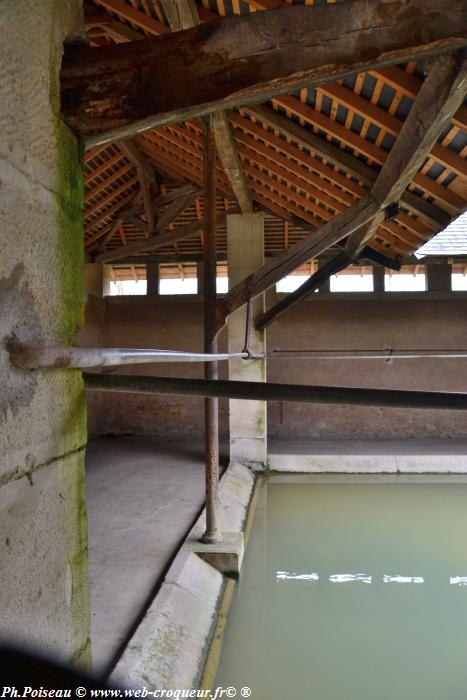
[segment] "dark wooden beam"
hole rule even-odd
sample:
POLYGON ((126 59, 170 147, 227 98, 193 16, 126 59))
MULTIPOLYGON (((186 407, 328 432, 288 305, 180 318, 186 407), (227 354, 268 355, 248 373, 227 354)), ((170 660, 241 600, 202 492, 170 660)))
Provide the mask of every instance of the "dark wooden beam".
POLYGON ((157 184, 154 170, 143 154, 139 150, 137 146, 133 140, 127 140, 118 143, 120 149, 126 156, 136 169, 140 186, 143 206, 147 221, 147 234, 150 235, 154 233, 156 225, 156 215, 152 201, 156 193, 157 184))
POLYGON ((194 203, 199 196, 199 192, 195 189, 173 200, 166 208, 160 216, 157 221, 155 228, 156 233, 159 233, 163 231, 186 209, 194 203))
POLYGON ((467 9, 464 0, 432 0, 428 6, 424 0, 350 0, 346 2, 319 6, 286 6, 267 12, 227 17, 166 36, 151 38, 121 46, 67 49, 63 60, 61 80, 62 110, 65 120, 75 131, 93 137, 87 139, 89 146, 127 137, 143 130, 248 103, 265 101, 271 97, 300 87, 320 85, 351 74, 404 61, 420 59, 467 46, 467 9))
POLYGON ((380 221, 385 217, 379 206, 368 196, 357 203, 287 250, 276 256, 269 262, 231 289, 228 293, 220 302, 220 307, 225 318, 235 310, 272 286, 288 274, 309 260, 318 256, 330 247, 342 240, 366 223, 374 220, 376 216, 380 221))
MULTIPOLYGON (((142 240, 121 247, 115 250, 100 254, 96 258, 97 262, 109 263, 131 255, 135 255, 150 250, 155 250, 181 240, 185 240, 196 236, 204 229, 206 220, 202 219, 193 222, 142 240)), ((220 214, 217 219, 217 224, 221 225, 225 224, 225 214, 220 214)))
POLYGON ((253 212, 253 203, 246 176, 241 162, 238 153, 225 111, 220 111, 213 115, 212 122, 215 138, 217 152, 225 173, 228 179, 243 214, 253 212))
POLYGON ((348 266, 351 260, 345 252, 341 252, 322 266, 301 285, 295 291, 290 293, 268 310, 256 318, 255 323, 256 330, 263 330, 273 322, 313 293, 329 280, 330 277, 348 266))

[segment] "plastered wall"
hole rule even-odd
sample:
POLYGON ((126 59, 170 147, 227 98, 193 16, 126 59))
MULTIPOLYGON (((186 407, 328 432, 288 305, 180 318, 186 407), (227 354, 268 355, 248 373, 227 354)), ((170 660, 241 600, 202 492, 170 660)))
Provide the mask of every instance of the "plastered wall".
POLYGON ((64 38, 82 32, 82 12, 79 0, 2 0, 0 10, 0 209, 0 384, 0 642, 36 647, 42 652, 82 665, 90 659, 87 569, 87 532, 84 493, 84 450, 86 442, 86 410, 82 380, 79 371, 27 372, 12 368, 3 342, 14 334, 22 341, 72 342, 84 319, 82 194, 82 171, 77 140, 59 119, 59 73, 64 38))
MULTIPOLYGON (((463 296, 426 295, 416 299, 409 296, 389 295, 350 299, 331 295, 304 302, 267 329, 268 349, 383 349, 386 345, 398 349, 436 348, 452 349, 467 348, 467 298, 463 296)), ((270 402, 268 410, 268 434, 275 437, 358 438, 467 438, 467 418, 462 412, 380 408, 323 406, 304 404, 270 402)), ((268 361, 268 381, 328 385, 423 390, 467 391, 467 360, 422 360, 408 362, 354 361, 350 362, 268 361)), ((202 307, 199 301, 135 298, 129 299, 107 299, 102 327, 103 345, 202 350, 202 307)), ((201 434, 203 429, 202 400, 191 398, 114 394, 103 394, 104 404, 98 428, 105 433, 201 434)), ((201 366, 194 365, 166 365, 125 368, 127 372, 193 377, 202 375, 201 366)), ((227 402, 221 401, 221 429, 225 436, 228 430, 227 402)), ((219 347, 225 348, 226 338, 223 333, 219 347)), ((225 365, 220 376, 227 376, 225 365)), ((89 402, 97 399, 90 394, 89 402)))

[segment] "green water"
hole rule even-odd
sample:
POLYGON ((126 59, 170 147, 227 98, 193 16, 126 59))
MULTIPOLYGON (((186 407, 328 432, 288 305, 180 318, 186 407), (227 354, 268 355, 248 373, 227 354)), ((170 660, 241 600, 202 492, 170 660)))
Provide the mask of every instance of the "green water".
POLYGON ((430 484, 416 479, 409 482, 341 482, 331 479, 324 483, 305 477, 292 483, 270 482, 261 488, 243 570, 230 612, 215 686, 240 688, 250 686, 252 700, 285 700, 291 698, 315 698, 319 700, 453 700, 467 697, 467 584, 457 577, 467 577, 467 483, 440 479, 430 484))

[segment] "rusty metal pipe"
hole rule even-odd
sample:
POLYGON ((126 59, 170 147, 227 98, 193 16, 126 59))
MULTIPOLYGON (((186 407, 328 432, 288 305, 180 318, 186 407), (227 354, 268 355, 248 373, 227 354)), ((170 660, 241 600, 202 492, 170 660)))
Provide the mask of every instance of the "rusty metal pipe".
MULTIPOLYGON (((217 293, 216 289, 217 275, 216 229, 216 156, 215 137, 212 118, 205 126, 204 139, 204 179, 205 201, 205 222, 203 245, 203 288, 204 336, 204 351, 208 354, 217 355, 217 293)), ((201 540, 206 543, 213 544, 223 541, 219 520, 219 439, 218 398, 206 397, 204 401, 205 415, 205 475, 206 497, 206 528, 201 540)), ((218 362, 211 362, 204 365, 204 376, 207 381, 218 380, 218 362)))
POLYGON ((88 389, 107 391, 221 398, 268 401, 286 401, 319 404, 375 406, 428 409, 457 410, 467 410, 467 393, 418 391, 374 389, 347 387, 333 387, 238 381, 174 378, 147 376, 84 373, 83 376, 88 389))

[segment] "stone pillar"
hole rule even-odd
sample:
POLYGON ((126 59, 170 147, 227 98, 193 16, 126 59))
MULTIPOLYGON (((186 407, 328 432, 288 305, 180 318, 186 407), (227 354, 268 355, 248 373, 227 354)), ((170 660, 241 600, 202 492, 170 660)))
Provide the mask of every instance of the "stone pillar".
POLYGON ((426 289, 430 292, 450 292, 452 288, 451 278, 452 268, 450 264, 446 263, 442 263, 438 264, 426 264, 426 289))
POLYGON ((109 266, 102 263, 94 262, 85 264, 85 285, 86 297, 92 296, 102 298, 110 294, 110 266, 109 266))
MULTIPOLYGON (((258 401, 229 400, 230 441, 230 459, 249 465, 265 464, 267 460, 267 439, 266 402, 258 401)), ((227 216, 227 248, 229 289, 234 286, 249 274, 261 267, 264 261, 264 219, 261 213, 253 214, 236 214, 227 216)), ((251 381, 266 381, 266 361, 246 360, 231 360, 229 364, 229 378, 234 380, 251 381)), ((228 325, 228 352, 239 352, 244 348, 246 320, 246 305, 229 316, 228 325)), ((254 352, 263 353, 266 348, 266 331, 257 332, 252 327, 250 339, 250 349, 254 352)), ((264 310, 264 294, 253 301, 253 318, 264 310)))
POLYGON ((3 641, 39 649, 41 653, 82 665, 90 662, 90 621, 87 570, 87 525, 85 495, 84 450, 87 441, 85 396, 81 373, 77 370, 56 369, 47 371, 27 372, 12 367, 3 342, 14 333, 20 341, 73 344, 84 315, 83 173, 78 140, 60 119, 59 78, 64 38, 83 33, 82 3, 78 0, 42 0, 38 2, 1 1, 3 31, 0 46, 0 60, 4 74, 0 86, 0 154, 2 226, 0 233, 0 431, 0 636, 3 641))

